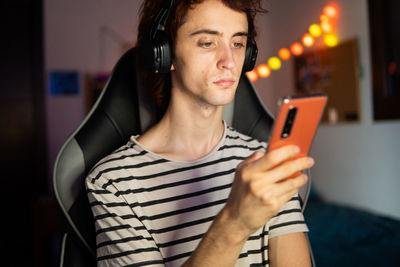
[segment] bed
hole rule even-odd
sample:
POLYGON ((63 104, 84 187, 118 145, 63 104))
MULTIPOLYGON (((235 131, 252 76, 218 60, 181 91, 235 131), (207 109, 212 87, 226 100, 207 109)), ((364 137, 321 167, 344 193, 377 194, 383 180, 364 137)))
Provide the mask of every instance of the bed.
POLYGON ((316 264, 318 267, 329 266, 390 266, 400 266, 400 221, 389 218, 376 215, 365 211, 326 202, 312 189, 304 215, 310 230, 309 235, 310 242, 312 247, 316 264))

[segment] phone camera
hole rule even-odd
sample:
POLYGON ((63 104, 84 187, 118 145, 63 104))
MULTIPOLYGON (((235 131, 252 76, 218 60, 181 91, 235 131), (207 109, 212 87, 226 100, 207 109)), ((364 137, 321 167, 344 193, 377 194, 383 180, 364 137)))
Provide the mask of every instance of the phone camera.
POLYGON ((297 113, 297 107, 292 107, 294 108, 289 109, 289 111, 287 115, 283 129, 281 134, 281 138, 287 138, 289 137, 294 123, 295 117, 297 113))

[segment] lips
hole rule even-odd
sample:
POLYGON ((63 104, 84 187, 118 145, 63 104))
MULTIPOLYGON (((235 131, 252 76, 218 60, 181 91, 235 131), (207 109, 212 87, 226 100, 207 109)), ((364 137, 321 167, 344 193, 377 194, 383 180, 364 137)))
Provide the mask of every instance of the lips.
POLYGON ((227 79, 223 78, 213 82, 216 85, 220 87, 225 88, 231 87, 234 83, 235 81, 232 79, 227 79))

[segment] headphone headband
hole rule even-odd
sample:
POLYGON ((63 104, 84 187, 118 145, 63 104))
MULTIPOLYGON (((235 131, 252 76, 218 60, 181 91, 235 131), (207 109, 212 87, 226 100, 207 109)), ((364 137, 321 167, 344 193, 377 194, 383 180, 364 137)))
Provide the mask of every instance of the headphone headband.
POLYGON ((167 20, 171 11, 171 10, 174 5, 174 0, 170 0, 168 5, 168 1, 165 2, 165 4, 158 13, 154 22, 151 28, 150 35, 150 39, 154 39, 155 38, 158 31, 164 31, 166 26, 167 20))

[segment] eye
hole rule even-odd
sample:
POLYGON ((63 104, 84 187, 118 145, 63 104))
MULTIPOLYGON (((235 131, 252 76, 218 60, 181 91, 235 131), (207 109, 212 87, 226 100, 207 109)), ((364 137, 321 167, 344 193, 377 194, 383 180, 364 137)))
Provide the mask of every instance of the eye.
POLYGON ((234 48, 241 48, 245 47, 244 43, 240 42, 234 42, 233 45, 234 48))
POLYGON ((213 46, 213 42, 205 41, 207 42, 199 42, 199 46, 205 48, 211 48, 213 46))

